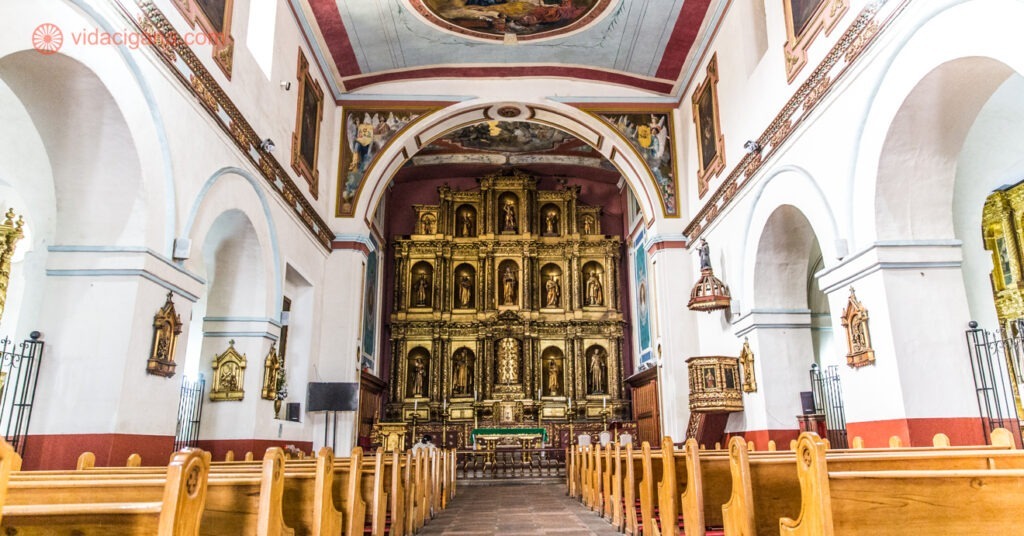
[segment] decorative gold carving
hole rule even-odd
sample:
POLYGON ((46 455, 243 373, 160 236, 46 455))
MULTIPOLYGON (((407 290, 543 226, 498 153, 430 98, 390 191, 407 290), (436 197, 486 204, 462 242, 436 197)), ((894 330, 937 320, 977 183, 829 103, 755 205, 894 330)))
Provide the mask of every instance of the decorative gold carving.
POLYGON ((874 364, 875 356, 872 348, 868 324, 869 317, 867 311, 856 297, 853 287, 851 287, 847 306, 842 313, 841 322, 846 331, 848 347, 847 364, 855 368, 874 364))
MULTIPOLYGON (((1024 316, 1024 290, 1022 270, 1022 247, 1024 240, 1018 223, 1024 214, 1024 182, 1019 182, 1007 188, 1001 188, 989 195, 984 205, 982 215, 982 232, 985 249, 991 252, 993 269, 990 274, 990 279, 997 316, 1003 337, 1010 337, 1020 332, 1016 325, 1024 316)), ((1012 351, 1005 354, 1011 387, 1019 413, 1024 414, 1019 387, 1020 379, 1024 374, 1012 351)))
POLYGON ((154 317, 153 326, 154 332, 150 358, 147 363, 147 373, 165 377, 171 377, 175 374, 176 363, 174 362, 177 340, 182 330, 182 323, 177 313, 172 298, 174 293, 168 292, 165 303, 157 312, 154 317))
POLYGON ((309 191, 314 199, 318 198, 319 173, 318 169, 320 129, 323 113, 323 92, 316 80, 310 75, 308 62, 300 48, 298 55, 297 80, 298 80, 296 124, 292 139, 291 164, 294 171, 309 182, 309 191))
POLYGON ((519 341, 509 337, 498 341, 497 356, 497 383, 504 385, 520 384, 520 368, 522 359, 519 341))
POLYGON ((379 422, 374 424, 374 442, 380 445, 384 451, 392 451, 396 450, 401 452, 405 450, 405 440, 407 432, 407 424, 404 422, 379 422))
POLYGON ((743 404, 738 361, 736 357, 720 356, 700 356, 687 359, 690 389, 689 408, 693 413, 714 413, 743 411, 743 404))
POLYGON ((268 400, 276 400, 278 395, 279 376, 282 370, 282 364, 276 349, 276 344, 272 344, 264 363, 263 386, 261 392, 261 398, 268 400))
POLYGON ((807 63, 807 51, 818 34, 824 31, 825 35, 829 35, 849 7, 849 3, 845 0, 783 0, 787 39, 784 50, 787 79, 790 83, 807 63))
POLYGON ((215 357, 212 367, 214 371, 213 380, 210 396, 211 401, 241 401, 244 396, 244 372, 247 362, 246 356, 237 352, 234 347, 235 340, 230 340, 228 349, 223 353, 215 357))
POLYGON ((749 341, 745 338, 739 359, 740 366, 742 367, 743 387, 744 392, 749 393, 757 391, 757 384, 754 365, 754 354, 749 344, 749 341))
POLYGON ((11 207, 6 213, 4 221, 0 226, 0 317, 3 314, 6 300, 11 271, 11 263, 16 245, 24 235, 23 227, 24 221, 22 216, 18 216, 18 221, 14 221, 15 213, 11 207))
MULTIPOLYGON (((197 23, 205 34, 205 38, 212 46, 212 56, 226 77, 230 80, 232 76, 234 41, 230 34, 232 26, 234 0, 222 0, 221 5, 222 20, 213 20, 208 12, 202 8, 204 4, 211 4, 211 2, 201 2, 197 0, 173 0, 172 4, 179 10, 191 28, 195 28, 197 23)), ((161 36, 161 41, 167 40, 167 36, 161 36)), ((187 43, 183 39, 181 43, 187 43)))
POLYGON ((701 198, 707 193, 709 183, 711 178, 721 173, 725 166, 724 141, 719 119, 719 103, 717 95, 718 76, 717 71, 717 54, 714 53, 707 67, 707 77, 696 89, 692 97, 693 118, 696 129, 698 170, 697 174, 698 186, 698 194, 701 198))
POLYGON ((190 77, 190 82, 194 91, 200 100, 211 112, 216 113, 218 109, 218 103, 216 98, 206 87, 200 78, 193 74, 190 77))

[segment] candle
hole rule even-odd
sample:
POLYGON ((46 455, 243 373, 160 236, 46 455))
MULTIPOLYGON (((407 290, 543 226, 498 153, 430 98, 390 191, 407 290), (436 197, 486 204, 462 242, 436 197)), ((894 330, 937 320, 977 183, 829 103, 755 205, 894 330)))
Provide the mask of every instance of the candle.
POLYGON ((572 407, 572 400, 570 397, 568 400, 568 407, 571 411, 572 407))
POLYGON ((418 400, 414 401, 414 413, 417 412, 418 408, 418 400))
POLYGON ((538 388, 538 392, 537 395, 538 401, 542 396, 542 389, 540 388, 538 388))
POLYGON ((602 402, 602 408, 605 409, 607 408, 607 397, 603 397, 602 402))

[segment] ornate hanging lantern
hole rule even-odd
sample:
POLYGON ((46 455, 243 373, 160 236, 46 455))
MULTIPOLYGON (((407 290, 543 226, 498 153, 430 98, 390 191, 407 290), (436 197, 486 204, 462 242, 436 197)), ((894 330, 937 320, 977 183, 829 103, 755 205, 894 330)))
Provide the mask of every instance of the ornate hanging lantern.
POLYGON ((691 291, 688 306, 689 310, 710 312, 715 310, 726 309, 731 305, 731 296, 728 286, 715 276, 711 267, 709 247, 706 241, 702 239, 698 250, 701 266, 701 277, 691 291))

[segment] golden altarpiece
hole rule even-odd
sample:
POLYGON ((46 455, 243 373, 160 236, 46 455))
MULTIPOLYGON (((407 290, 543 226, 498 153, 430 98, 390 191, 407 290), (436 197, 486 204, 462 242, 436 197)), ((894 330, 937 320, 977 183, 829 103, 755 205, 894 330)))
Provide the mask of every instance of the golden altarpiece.
POLYGON ((536 179, 518 171, 481 178, 479 190, 457 191, 441 186, 438 205, 414 205, 417 225, 413 235, 394 237, 394 309, 391 317, 392 373, 386 421, 404 421, 435 432, 442 423, 463 447, 470 428, 543 428, 548 435, 556 424, 575 421, 580 430, 587 430, 586 421, 602 426, 629 413, 623 399, 622 376, 623 318, 620 310, 619 279, 621 239, 600 234, 601 208, 579 204, 579 187, 538 191, 536 179))

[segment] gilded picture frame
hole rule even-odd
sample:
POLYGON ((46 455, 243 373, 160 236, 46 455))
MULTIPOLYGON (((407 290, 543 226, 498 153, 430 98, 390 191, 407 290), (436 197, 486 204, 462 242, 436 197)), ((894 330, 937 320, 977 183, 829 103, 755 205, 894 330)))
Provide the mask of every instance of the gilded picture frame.
POLYGON ((310 191, 314 199, 318 198, 319 178, 318 168, 320 129, 323 116, 323 103, 324 95, 319 83, 310 75, 308 62, 300 48, 298 56, 297 78, 298 82, 297 95, 296 124, 292 139, 291 164, 294 171, 309 183, 310 191))
POLYGON ((787 39, 784 49, 787 82, 791 83, 807 63, 808 55, 807 51, 819 33, 829 35, 849 8, 849 0, 783 0, 784 19, 786 27, 787 39))
POLYGON ((212 56, 216 64, 229 81, 232 77, 233 63, 234 40, 230 35, 232 27, 234 0, 172 0, 172 4, 178 9, 191 28, 195 28, 197 24, 205 34, 212 48, 212 56))
POLYGON ((722 172, 725 167, 724 136, 721 128, 719 116, 719 103, 717 93, 718 73, 717 52, 711 58, 708 64, 706 78, 695 90, 692 97, 692 106, 697 145, 697 164, 698 197, 702 197, 708 192, 710 180, 722 172))

